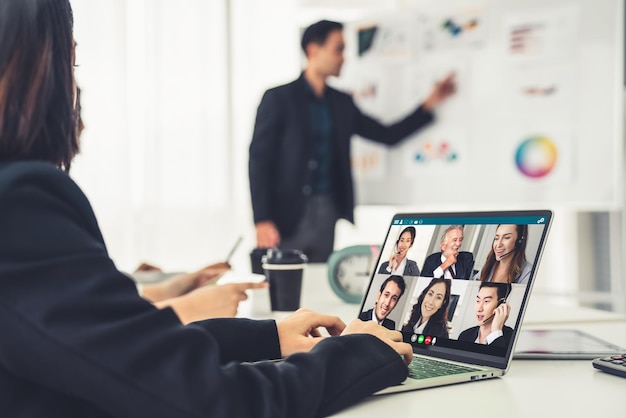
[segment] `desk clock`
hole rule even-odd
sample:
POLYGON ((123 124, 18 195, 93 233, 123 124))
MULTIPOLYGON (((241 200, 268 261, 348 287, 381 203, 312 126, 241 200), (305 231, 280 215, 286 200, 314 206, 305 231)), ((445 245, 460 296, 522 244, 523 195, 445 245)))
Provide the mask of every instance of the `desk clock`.
POLYGON ((374 265, 378 258, 380 251, 380 247, 376 245, 355 245, 333 252, 329 258, 328 263, 328 279, 333 290, 340 298, 346 302, 356 304, 361 302, 369 282, 374 265))

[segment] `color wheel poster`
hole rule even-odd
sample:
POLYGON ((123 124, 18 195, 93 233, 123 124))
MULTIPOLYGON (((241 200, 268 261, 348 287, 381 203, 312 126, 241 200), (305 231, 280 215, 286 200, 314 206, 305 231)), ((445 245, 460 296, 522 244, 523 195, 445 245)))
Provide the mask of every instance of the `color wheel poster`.
POLYGON ((560 185, 570 184, 574 178, 573 161, 573 152, 575 139, 572 131, 559 126, 541 126, 535 125, 531 130, 521 126, 502 133, 501 144, 494 147, 503 158, 494 159, 492 166, 494 170, 495 178, 501 179, 499 183, 503 185, 560 185))
POLYGON ((455 73, 456 92, 435 109, 433 123, 410 135, 395 146, 384 146, 359 137, 353 141, 352 158, 358 204, 424 204, 441 205, 461 201, 482 206, 506 203, 522 205, 549 202, 577 206, 621 203, 621 168, 623 133, 623 28, 610 19, 620 7, 612 0, 605 9, 598 9, 593 1, 562 2, 516 1, 435 2, 427 7, 406 8, 400 13, 384 13, 359 19, 346 26, 346 59, 340 82, 344 90, 351 91, 359 109, 386 124, 401 120, 426 99, 437 81, 455 73), (458 185, 453 196, 441 185, 458 185), (605 173, 602 182, 596 181, 598 173, 605 173))

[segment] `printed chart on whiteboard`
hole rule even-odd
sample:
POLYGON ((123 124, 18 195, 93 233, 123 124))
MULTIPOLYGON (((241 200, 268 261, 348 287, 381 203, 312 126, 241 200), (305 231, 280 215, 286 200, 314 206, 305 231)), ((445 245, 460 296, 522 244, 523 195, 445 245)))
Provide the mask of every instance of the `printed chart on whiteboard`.
POLYGON ((419 3, 400 11, 367 17, 348 23, 345 28, 347 46, 344 70, 336 82, 339 87, 351 92, 361 110, 387 123, 398 120, 413 110, 425 99, 437 81, 453 73, 456 81, 457 92, 436 109, 434 123, 417 132, 394 147, 386 147, 362 138, 353 139, 352 164, 356 183, 357 201, 362 204, 446 204, 461 201, 478 205, 492 205, 505 202, 533 205, 555 202, 575 208, 613 208, 621 205, 622 181, 621 175, 623 95, 623 4, 617 0, 602 2, 601 6, 591 0, 565 1, 493 1, 455 2, 443 0, 420 9, 419 3))

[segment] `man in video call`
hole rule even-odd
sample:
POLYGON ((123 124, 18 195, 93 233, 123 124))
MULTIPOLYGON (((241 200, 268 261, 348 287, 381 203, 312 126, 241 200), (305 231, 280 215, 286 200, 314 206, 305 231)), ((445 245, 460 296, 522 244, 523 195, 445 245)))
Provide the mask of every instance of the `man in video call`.
POLYGON ((390 330, 395 330, 396 325, 394 321, 386 317, 392 312, 406 288, 406 284, 402 276, 392 275, 387 278, 382 284, 376 298, 375 307, 367 311, 362 312, 359 316, 359 319, 366 321, 372 320, 390 330))
POLYGON ((480 286, 478 294, 476 298, 475 313, 478 325, 465 330, 459 335, 458 340, 463 341, 506 348, 509 343, 514 329, 504 325, 509 316, 511 308, 507 302, 507 298, 511 290, 511 284, 505 283, 482 282, 480 286))
POLYGON ((441 251, 431 254, 426 259, 422 271, 421 276, 426 277, 453 279, 462 279, 469 280, 472 275, 472 271, 474 264, 474 258, 472 252, 463 251, 459 251, 464 237, 463 225, 451 225, 446 229, 442 235, 440 243, 441 251))

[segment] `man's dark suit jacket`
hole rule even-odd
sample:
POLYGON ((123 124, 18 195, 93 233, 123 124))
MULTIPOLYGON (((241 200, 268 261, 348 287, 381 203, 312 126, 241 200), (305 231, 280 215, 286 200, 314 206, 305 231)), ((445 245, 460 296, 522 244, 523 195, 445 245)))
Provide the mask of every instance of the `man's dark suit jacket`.
MULTIPOLYGON (((457 257, 457 261, 455 264, 455 279, 463 279, 467 280, 471 279, 474 265, 474 258, 471 252, 460 251, 457 257)), ((430 255, 426 258, 421 274, 422 277, 434 277, 434 270, 441 265, 441 258, 442 252, 438 252, 430 255)))
POLYGON ((91 206, 76 184, 62 171, 46 162, 0 163, 0 389, 0 417, 133 417, 309 417, 330 414, 384 387, 400 383, 408 374, 407 368, 395 351, 375 337, 367 335, 325 338, 308 354, 296 354, 281 362, 241 363, 281 357, 276 322, 239 319, 218 319, 183 325, 171 308, 158 309, 138 295, 135 283, 117 269, 109 257, 91 206))
MULTIPOLYGON (((308 84, 302 74, 298 80, 266 91, 259 105, 252 139, 249 150, 249 176, 254 222, 273 221, 282 236, 291 237, 303 215, 306 200, 312 191, 314 147, 309 104, 307 97, 308 84)), ((325 93, 331 107, 333 135, 333 158, 331 170, 333 199, 340 218, 353 222, 354 197, 350 158, 351 137, 356 134, 380 143, 393 145, 433 120, 432 113, 419 107, 400 122, 387 126, 363 114, 356 106, 351 96, 328 86, 325 93)))
MULTIPOLYGON (((505 325, 502 330, 503 331, 503 335, 492 342, 489 346, 503 348, 507 348, 513 334, 513 329, 505 325)), ((458 338, 459 341, 471 342, 475 342, 478 337, 479 331, 480 326, 476 326, 465 330, 461 332, 458 338)))
MULTIPOLYGON (((359 319, 363 321, 367 321, 372 320, 373 316, 373 309, 370 309, 370 310, 363 312, 359 315, 359 319)), ((391 320, 392 319, 385 318, 382 323, 381 325, 386 328, 391 330, 395 330, 395 321, 391 320)))

